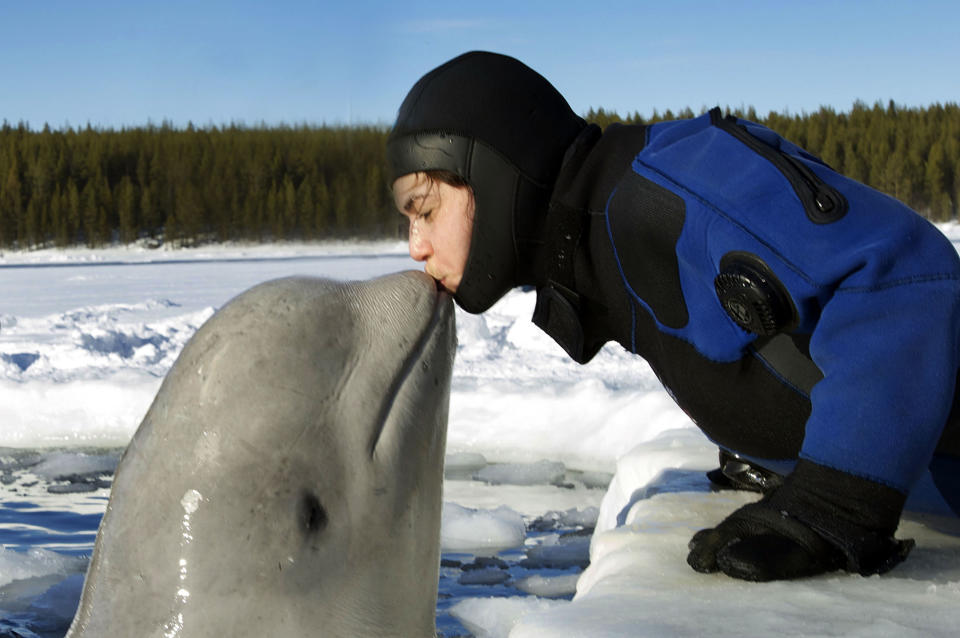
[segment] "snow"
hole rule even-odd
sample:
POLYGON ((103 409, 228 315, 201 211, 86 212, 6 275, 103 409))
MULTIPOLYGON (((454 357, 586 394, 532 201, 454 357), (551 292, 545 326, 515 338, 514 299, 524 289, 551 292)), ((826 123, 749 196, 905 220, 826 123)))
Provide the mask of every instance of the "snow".
MULTIPOLYGON (((588 366, 578 366, 530 323, 534 294, 514 290, 482 317, 457 313, 459 343, 452 388, 442 534, 443 551, 469 551, 481 556, 505 547, 525 547, 531 567, 589 565, 582 574, 537 572, 513 584, 530 597, 473 598, 456 604, 451 612, 477 637, 756 635, 953 636, 960 621, 960 538, 936 531, 943 521, 908 516, 898 535, 917 539, 917 546, 907 561, 886 576, 866 578, 840 573, 789 583, 752 584, 693 572, 685 563, 687 541, 696 530, 713 525, 755 496, 738 492, 711 492, 703 472, 716 466, 716 450, 672 402, 644 361, 608 344, 588 366), (594 536, 554 534, 553 527, 595 526, 594 536), (576 591, 572 600, 555 599, 576 591)), ((380 243, 260 246, 232 245, 177 250, 130 248, 3 253, 0 260, 0 447, 52 450, 19 462, 38 476, 82 486, 113 470, 118 454, 89 452, 96 448, 118 448, 128 442, 174 359, 194 331, 232 296, 263 280, 297 273, 355 280, 415 267, 402 243, 380 243)), ((77 559, 38 548, 25 554, 0 548, 0 586, 5 600, 30 600, 12 612, 48 609, 51 615, 68 613, 83 569, 77 559)), ((483 566, 461 577, 486 582, 505 578, 502 568, 483 566)), ((960 228, 954 224, 940 227, 956 244, 960 228)), ((13 463, 0 449, 0 471, 13 463)))

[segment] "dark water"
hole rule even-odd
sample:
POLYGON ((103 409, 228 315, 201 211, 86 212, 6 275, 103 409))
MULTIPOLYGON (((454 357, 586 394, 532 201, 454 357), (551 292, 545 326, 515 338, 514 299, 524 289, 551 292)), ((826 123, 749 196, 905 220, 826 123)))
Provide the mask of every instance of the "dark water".
POLYGON ((77 463, 76 455, 0 449, 0 568, 0 608, 0 638, 60 638, 69 626, 82 587, 83 575, 109 495, 109 473, 119 457, 119 450, 99 451, 77 463))
MULTIPOLYGON (((87 563, 108 498, 111 475, 121 451, 103 450, 88 453, 94 458, 79 464, 53 454, 0 449, 0 552, 0 638, 60 638, 66 634, 79 598, 87 563)), ((438 637, 451 638, 471 635, 448 611, 461 600, 476 597, 527 596, 516 584, 530 575, 550 576, 577 573, 587 565, 589 530, 578 526, 565 526, 554 517, 529 521, 526 546, 486 556, 464 553, 445 553, 442 557, 436 620, 438 637)))

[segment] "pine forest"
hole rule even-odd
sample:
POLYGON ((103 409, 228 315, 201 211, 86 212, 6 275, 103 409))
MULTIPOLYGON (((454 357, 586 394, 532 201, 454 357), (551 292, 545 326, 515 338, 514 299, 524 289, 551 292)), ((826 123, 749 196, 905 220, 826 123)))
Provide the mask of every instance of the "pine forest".
MULTIPOLYGON (((37 130, 4 122, 0 130, 0 248, 10 249, 140 242, 182 245, 233 240, 266 241, 364 237, 399 237, 405 232, 402 219, 394 209, 385 172, 384 148, 389 128, 373 126, 226 127, 176 128, 168 124, 113 130, 93 127, 37 130)), ((838 171, 896 197, 934 222, 956 219, 960 202, 960 106, 953 103, 920 108, 857 102, 847 113, 827 108, 798 115, 773 113, 761 118, 753 109, 727 111, 767 126, 815 154, 838 171)), ((654 113, 652 117, 625 116, 597 108, 584 117, 604 127, 612 122, 645 123, 695 116, 693 111, 654 113)))

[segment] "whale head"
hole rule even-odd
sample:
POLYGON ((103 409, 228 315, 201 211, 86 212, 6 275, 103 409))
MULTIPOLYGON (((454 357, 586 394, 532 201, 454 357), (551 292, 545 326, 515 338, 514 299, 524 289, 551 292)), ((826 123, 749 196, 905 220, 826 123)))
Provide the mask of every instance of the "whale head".
POLYGON ((195 333, 170 371, 118 466, 107 512, 101 524, 79 608, 68 636, 192 637, 197 636, 433 636, 438 573, 442 470, 455 335, 452 300, 424 273, 406 272, 369 281, 345 283, 313 278, 289 278, 258 285, 229 302, 195 333))

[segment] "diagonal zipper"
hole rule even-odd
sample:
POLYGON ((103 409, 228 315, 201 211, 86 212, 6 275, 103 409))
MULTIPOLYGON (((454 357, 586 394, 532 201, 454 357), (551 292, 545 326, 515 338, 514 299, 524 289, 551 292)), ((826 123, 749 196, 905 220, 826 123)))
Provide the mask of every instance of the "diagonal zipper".
POLYGON ((774 165, 789 181, 800 200, 809 219, 818 224, 827 224, 838 220, 846 214, 849 207, 846 198, 838 191, 824 182, 807 166, 799 160, 765 143, 751 134, 733 116, 723 117, 719 108, 715 108, 710 111, 711 123, 740 141, 774 165))

